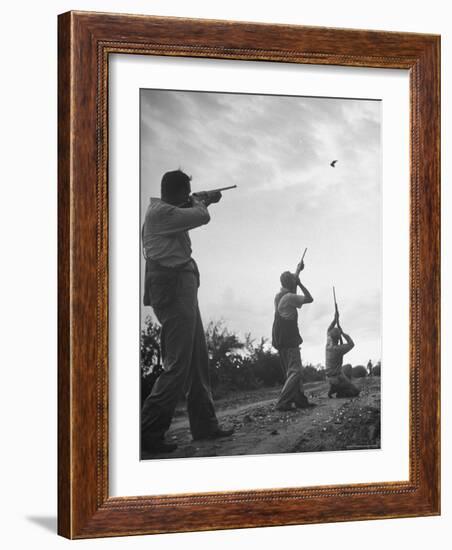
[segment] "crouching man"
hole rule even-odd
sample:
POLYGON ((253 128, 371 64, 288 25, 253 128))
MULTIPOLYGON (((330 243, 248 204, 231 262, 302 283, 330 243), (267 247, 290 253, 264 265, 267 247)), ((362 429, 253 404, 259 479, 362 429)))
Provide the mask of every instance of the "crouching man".
POLYGON ((335 316, 327 331, 326 356, 325 362, 327 378, 330 384, 328 395, 331 399, 335 395, 338 397, 355 397, 359 395, 360 391, 349 379, 342 371, 343 360, 343 356, 355 347, 352 339, 349 335, 344 333, 339 323, 339 314, 337 310, 335 316), (342 338, 346 339, 344 344, 342 338))

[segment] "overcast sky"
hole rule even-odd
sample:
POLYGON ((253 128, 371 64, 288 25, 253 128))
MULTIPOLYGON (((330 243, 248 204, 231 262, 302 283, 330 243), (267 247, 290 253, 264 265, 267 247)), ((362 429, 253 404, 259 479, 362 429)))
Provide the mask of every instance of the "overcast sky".
MULTIPOLYGON (((224 319, 229 328, 243 334, 250 331, 254 338, 270 337, 274 311, 273 298, 280 287, 279 274, 286 270, 294 270, 304 248, 308 247, 302 281, 314 296, 314 303, 302 307, 299 316, 300 331, 304 341, 301 349, 303 362, 324 363, 325 331, 334 314, 332 288, 335 284, 343 328, 355 339, 356 346, 344 361, 364 365, 370 357, 375 361, 381 357, 380 307, 381 289, 381 262, 380 103, 376 101, 340 99, 150 90, 141 90, 141 207, 142 221, 150 198, 160 195, 160 181, 164 172, 180 168, 192 176, 192 191, 203 190, 236 184, 239 188, 224 193, 221 202, 210 207, 211 223, 191 232, 193 255, 201 271, 200 306, 205 326, 211 320, 224 319), (336 168, 329 166, 332 159, 338 159, 336 168)), ((150 313, 151 308, 142 308, 142 317, 150 313)))

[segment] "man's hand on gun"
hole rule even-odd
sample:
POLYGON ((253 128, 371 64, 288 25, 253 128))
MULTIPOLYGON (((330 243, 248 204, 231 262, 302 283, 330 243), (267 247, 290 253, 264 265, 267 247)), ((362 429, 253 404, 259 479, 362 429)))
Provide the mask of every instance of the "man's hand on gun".
POLYGON ((299 274, 302 270, 303 272, 304 267, 304 263, 302 259, 297 266, 296 273, 299 274))
POLYGON ((194 200, 197 200, 202 202, 207 206, 208 206, 213 203, 218 203, 221 199, 223 194, 219 191, 202 191, 204 192, 194 193, 192 196, 194 200))
POLYGON ((334 321, 336 325, 340 332, 339 341, 340 344, 344 343, 343 342, 342 336, 343 337, 345 338, 346 336, 340 324, 339 318, 340 318, 338 307, 336 302, 335 305, 335 316, 334 321))
POLYGON ((196 201, 201 202, 205 204, 205 206, 209 206, 210 204, 217 203, 221 200, 222 196, 222 191, 233 189, 237 187, 237 185, 232 185, 230 186, 224 187, 207 191, 202 191, 194 193, 190 196, 189 203, 195 203, 196 201))
POLYGON ((307 249, 306 247, 301 258, 301 259, 297 266, 295 274, 295 276, 297 280, 297 285, 301 287, 301 283, 299 277, 300 272, 303 271, 304 267, 304 257, 306 253, 307 249))

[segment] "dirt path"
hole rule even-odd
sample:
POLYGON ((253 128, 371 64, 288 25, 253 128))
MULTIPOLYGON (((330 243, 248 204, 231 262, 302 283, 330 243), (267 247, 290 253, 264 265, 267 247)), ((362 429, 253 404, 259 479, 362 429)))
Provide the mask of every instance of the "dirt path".
POLYGON ((237 394, 230 398, 220 399, 216 404, 218 417, 221 425, 234 426, 235 431, 232 437, 215 440, 192 441, 186 415, 180 410, 167 434, 167 440, 177 441, 178 449, 173 453, 156 455, 144 454, 142 459, 214 456, 229 456, 251 454, 259 454, 376 448, 380 447, 380 378, 366 378, 353 381, 361 388, 360 397, 352 399, 328 399, 327 394, 328 384, 324 382, 306 384, 305 391, 311 401, 317 404, 315 408, 283 412, 275 410, 275 399, 279 393, 279 389, 267 389, 237 394))

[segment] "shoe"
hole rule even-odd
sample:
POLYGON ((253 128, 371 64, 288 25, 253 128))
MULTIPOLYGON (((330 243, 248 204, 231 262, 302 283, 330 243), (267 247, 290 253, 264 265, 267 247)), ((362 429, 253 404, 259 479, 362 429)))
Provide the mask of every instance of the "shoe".
POLYGON ((298 408, 303 409, 312 408, 316 406, 316 404, 308 401, 308 400, 305 394, 303 394, 299 397, 301 398, 295 403, 297 407, 298 408))
POLYGON ((177 443, 172 443, 166 442, 161 439, 157 439, 153 440, 149 440, 142 444, 142 450, 148 453, 169 453, 175 451, 177 448, 177 443))
POLYGON ((313 408, 317 406, 317 404, 316 403, 308 402, 307 400, 307 402, 297 406, 301 409, 313 408))
POLYGON ((282 406, 278 406, 277 405, 276 410, 283 412, 286 412, 295 411, 297 407, 297 405, 293 402, 288 405, 282 406))
POLYGON ((212 439, 217 439, 219 438, 231 436, 234 432, 234 428, 225 429, 219 428, 218 427, 215 431, 205 434, 197 435, 193 437, 193 440, 212 439))

